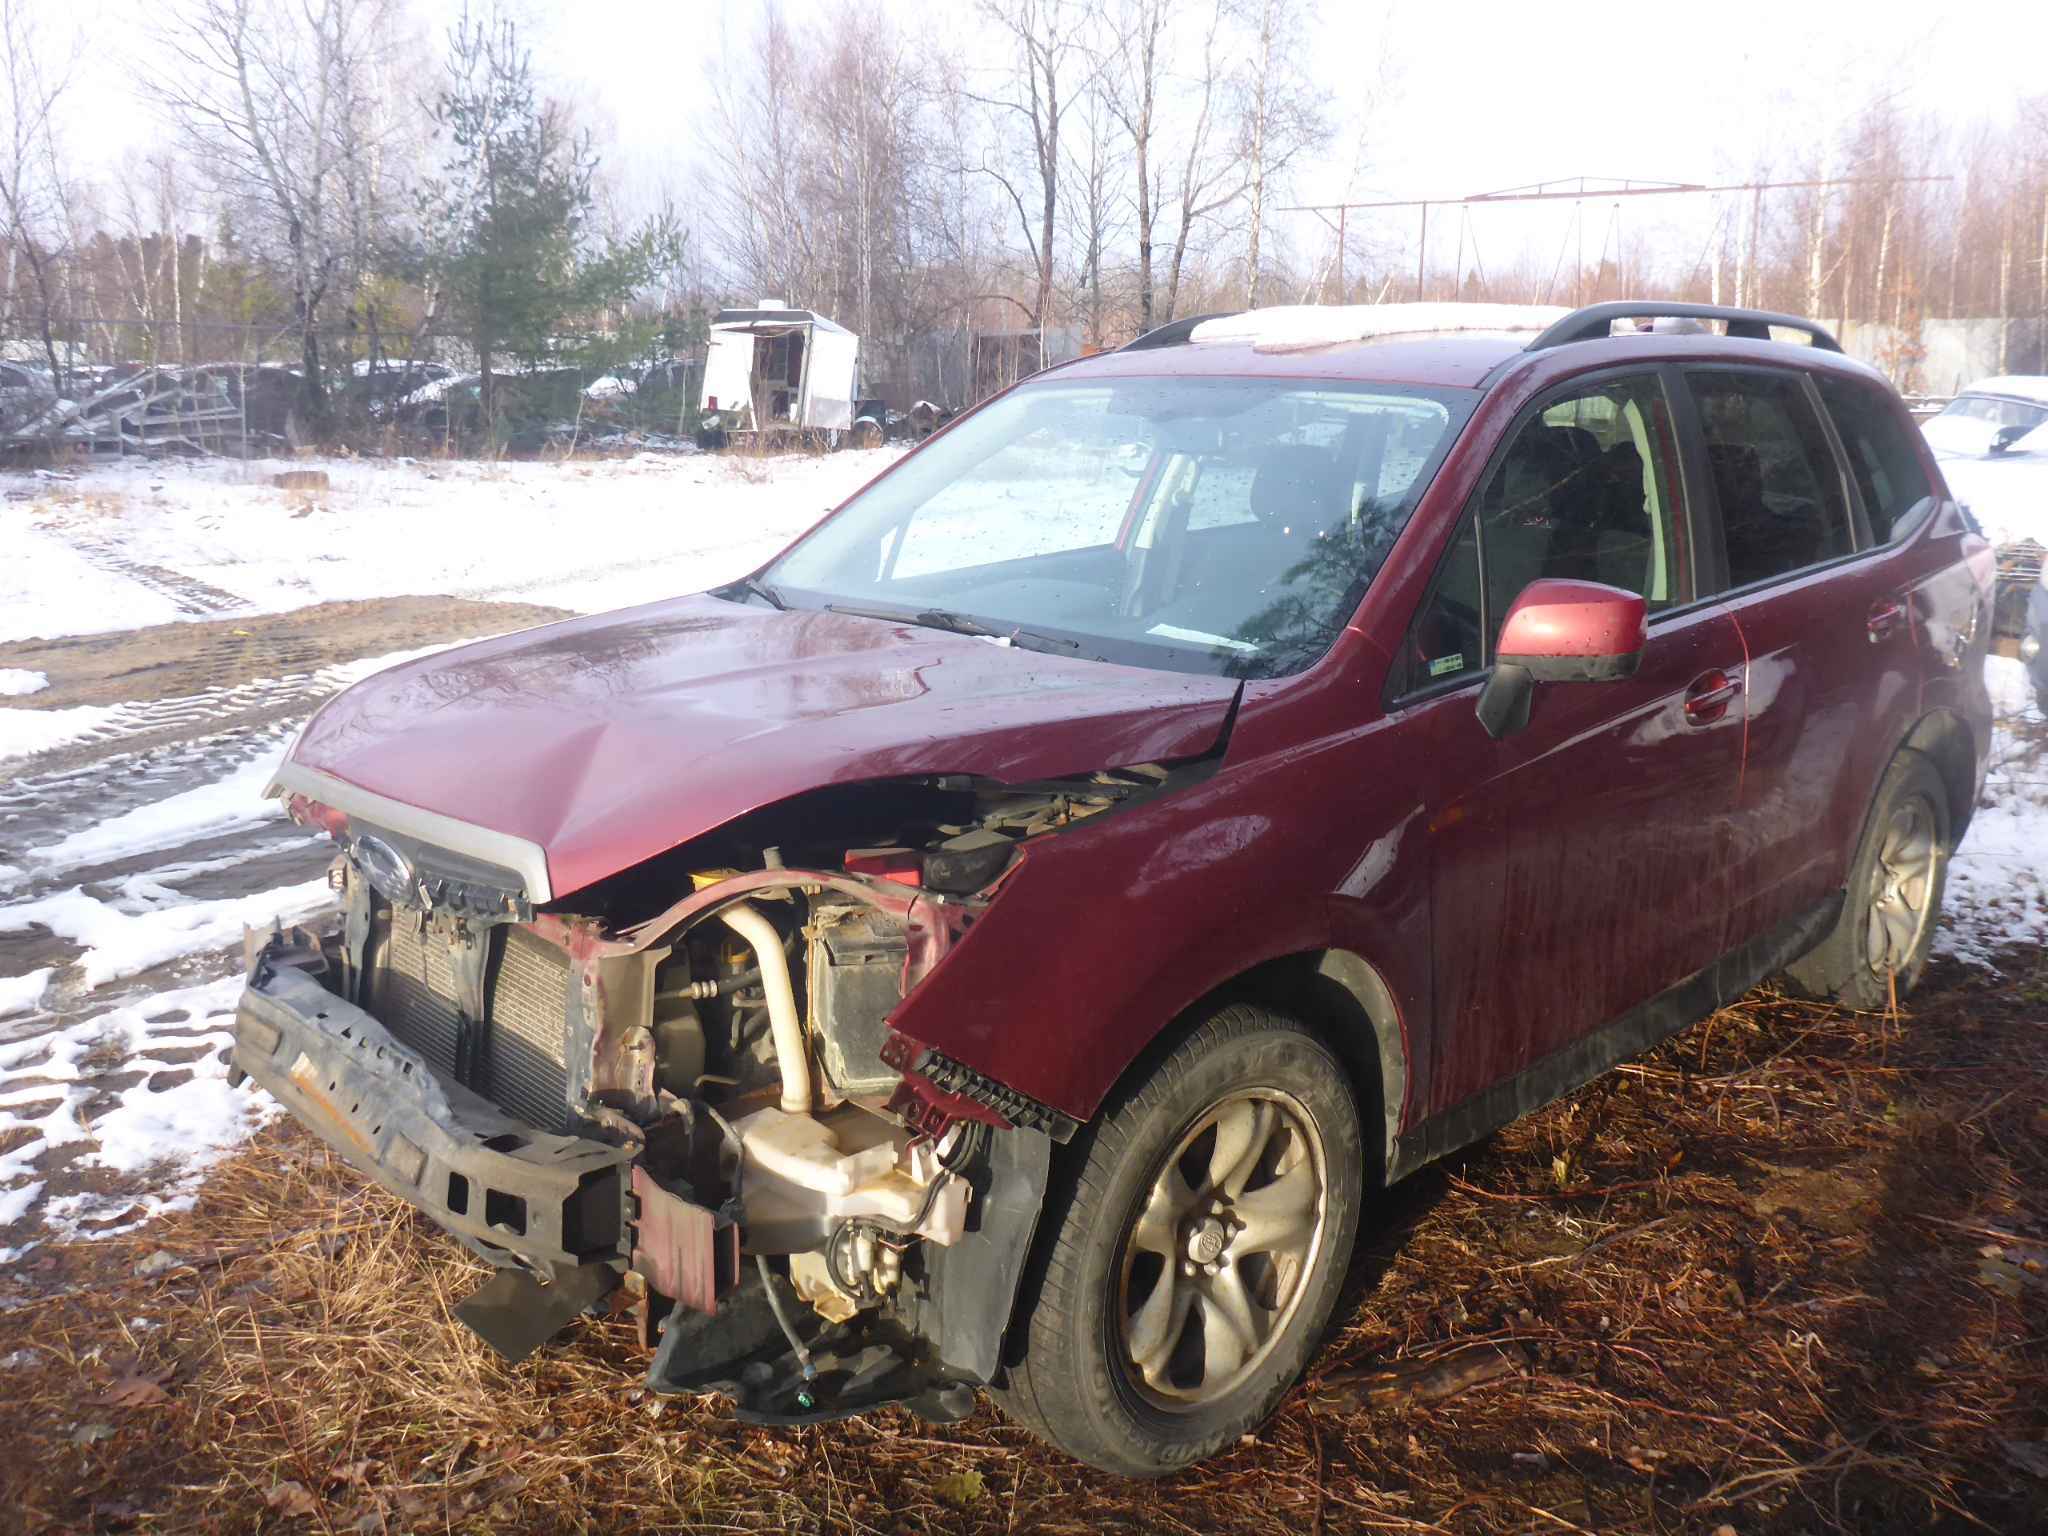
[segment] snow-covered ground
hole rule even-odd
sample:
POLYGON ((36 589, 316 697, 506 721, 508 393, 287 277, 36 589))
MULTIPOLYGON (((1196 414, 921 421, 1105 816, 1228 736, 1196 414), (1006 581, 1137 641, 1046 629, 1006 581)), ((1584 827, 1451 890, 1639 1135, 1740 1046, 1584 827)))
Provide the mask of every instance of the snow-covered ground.
POLYGON ((591 612, 697 590, 746 573, 899 456, 897 448, 808 457, 752 458, 738 455, 640 456, 629 460, 495 463, 418 460, 231 461, 217 460, 128 461, 85 468, 73 479, 23 480, 0 510, 0 641, 98 632, 206 616, 274 612, 324 601, 416 593, 519 599, 591 612), (326 492, 280 490, 270 483, 279 470, 323 468, 331 481, 326 492))
MULTIPOLYGON (((262 1122, 268 1101, 224 1085, 242 927, 296 919, 324 905, 326 844, 290 824, 259 794, 297 722, 317 698, 401 657, 373 656, 185 697, 34 709, 42 674, 0 670, 0 881, 0 1264, 48 1237, 126 1229, 189 1194, 208 1163, 262 1122), (209 734, 208 711, 275 695, 289 702, 250 728, 209 734), (202 723, 173 749, 129 750, 167 717, 190 715, 202 723), (58 772, 7 760, 66 744, 93 760, 58 772)), ((433 593, 539 601, 589 611, 702 588, 751 569, 892 459, 889 450, 807 459, 693 458, 565 465, 324 462, 333 486, 324 496, 274 490, 270 466, 207 462, 94 468, 73 480, 11 479, 0 521, 0 639, 89 634, 182 619, 252 616, 333 599, 433 593)), ((2001 717, 1986 800, 1951 868, 1942 951, 1987 966, 2011 943, 2048 943, 2048 734, 2018 663, 1994 658, 1989 675, 2001 717)))
POLYGON ((2048 719, 2044 719, 2024 667, 2016 660, 1995 656, 1987 661, 1987 675, 1997 720, 1985 792, 1963 842, 1950 863, 1942 927, 1936 936, 1935 951, 1989 966, 2000 950, 2016 945, 2048 943, 2048 719))

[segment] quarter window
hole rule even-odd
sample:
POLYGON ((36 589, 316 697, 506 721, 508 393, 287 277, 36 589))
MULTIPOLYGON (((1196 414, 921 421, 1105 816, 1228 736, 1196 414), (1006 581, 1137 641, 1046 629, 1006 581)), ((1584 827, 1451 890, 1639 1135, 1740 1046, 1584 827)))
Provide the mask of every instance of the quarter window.
POLYGON ((1689 374, 1688 381, 1701 416, 1711 480, 1720 511, 1731 586, 1738 588, 1791 573, 1853 551, 1846 495, 1830 444, 1799 377, 1775 373, 1701 371, 1689 374))
POLYGON ((1883 392, 1871 386, 1833 377, 1821 377, 1817 384, 1836 426, 1861 494, 1874 541, 1885 544, 1909 531, 1932 504, 1932 488, 1912 436, 1883 392))

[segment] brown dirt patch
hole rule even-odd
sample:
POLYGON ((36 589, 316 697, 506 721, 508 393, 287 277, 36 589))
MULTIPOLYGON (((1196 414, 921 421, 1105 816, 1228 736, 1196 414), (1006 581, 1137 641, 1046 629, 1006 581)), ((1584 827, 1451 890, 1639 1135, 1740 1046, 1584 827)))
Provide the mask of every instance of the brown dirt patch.
POLYGON ((47 689, 9 703, 33 709, 152 701, 314 670, 327 665, 568 618, 568 610, 533 604, 485 602, 443 596, 405 596, 366 601, 323 603, 282 613, 167 624, 107 634, 0 643, 0 667, 40 671, 50 679, 47 689))
POLYGON ((625 1323, 591 1318, 520 1366, 506 1367, 448 1316, 484 1273, 428 1225, 287 1126, 271 1131, 209 1181, 197 1207, 127 1237, 47 1251, 1 1283, 0 1358, 33 1348, 0 1397, 0 1505, 32 1529, 241 1530, 1274 1531, 1891 1532, 2034 1529, 2048 1496, 2048 1032, 2042 1029, 2048 959, 2017 956, 2003 979, 1941 965, 1903 1019, 1843 1014, 1762 992, 1387 1197, 1355 1267, 1350 1297, 1309 1381, 1257 1435, 1220 1459, 1159 1484, 1130 1484, 1068 1463, 986 1408, 965 1424, 941 1429, 893 1412, 791 1433, 738 1427, 722 1403, 649 1399, 625 1323), (143 1277, 136 1266, 161 1249, 180 1266, 143 1277))

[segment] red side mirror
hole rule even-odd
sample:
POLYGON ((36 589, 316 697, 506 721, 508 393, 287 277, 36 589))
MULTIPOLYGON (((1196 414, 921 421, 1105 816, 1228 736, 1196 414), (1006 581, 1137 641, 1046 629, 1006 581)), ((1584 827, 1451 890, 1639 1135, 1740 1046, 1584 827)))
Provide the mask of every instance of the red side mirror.
POLYGON ((1600 681, 1634 675, 1646 642, 1647 610, 1643 596, 1618 588, 1581 580, 1540 579, 1529 584, 1511 606, 1505 620, 1496 653, 1497 662, 1525 666, 1536 680, 1549 682, 1600 681))
POLYGON ((1510 607, 1502 629, 1491 675, 1477 702, 1477 715, 1483 727, 1497 739, 1520 729, 1527 723, 1534 684, 1608 681, 1633 676, 1640 663, 1647 636, 1647 607, 1642 595, 1594 582, 1547 578, 1531 582, 1510 607))

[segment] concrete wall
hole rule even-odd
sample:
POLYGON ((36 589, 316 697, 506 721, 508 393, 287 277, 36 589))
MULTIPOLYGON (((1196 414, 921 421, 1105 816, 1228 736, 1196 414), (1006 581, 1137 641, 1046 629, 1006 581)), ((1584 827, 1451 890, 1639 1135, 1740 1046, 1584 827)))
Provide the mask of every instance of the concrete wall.
POLYGON ((1922 322, 1916 334, 1868 322, 1833 322, 1833 329, 1847 352, 1883 370, 1902 391, 1949 395, 1984 377, 2000 374, 2048 374, 2048 330, 2039 318, 2014 319, 2007 324, 1994 319, 1930 319, 1922 322), (2000 345, 2002 328, 2005 332, 2003 359, 2000 345))

